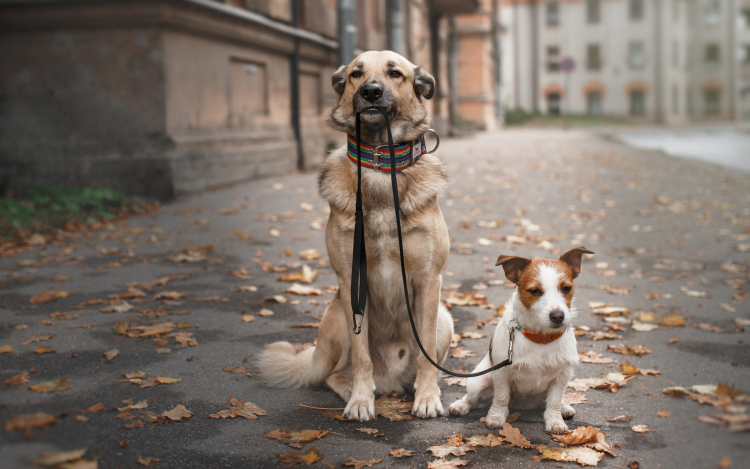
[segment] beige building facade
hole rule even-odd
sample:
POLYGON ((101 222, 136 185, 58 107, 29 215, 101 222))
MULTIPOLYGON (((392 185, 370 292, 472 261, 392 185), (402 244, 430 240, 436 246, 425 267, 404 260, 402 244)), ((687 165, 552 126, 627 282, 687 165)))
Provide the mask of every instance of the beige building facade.
POLYGON ((700 120, 750 118, 750 93, 748 75, 750 64, 750 2, 743 0, 503 0, 501 15, 503 23, 503 100, 509 108, 556 114, 568 109, 570 113, 617 116, 627 116, 632 119, 667 123, 700 120), (571 58, 576 68, 567 75, 560 66, 564 58, 571 58))

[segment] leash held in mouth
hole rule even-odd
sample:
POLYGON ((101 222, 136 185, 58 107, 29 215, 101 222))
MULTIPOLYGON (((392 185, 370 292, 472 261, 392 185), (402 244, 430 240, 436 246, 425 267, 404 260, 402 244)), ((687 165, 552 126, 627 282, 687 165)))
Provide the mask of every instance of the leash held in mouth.
MULTIPOLYGON (((355 216, 355 227, 353 249, 351 289, 351 303, 355 334, 361 334, 365 311, 367 292, 367 267, 364 232, 364 222, 362 204, 361 177, 362 160, 361 151, 361 126, 360 113, 357 113, 355 118, 357 153, 357 186, 355 216)), ((480 376, 512 364, 512 357, 514 337, 514 327, 509 327, 509 338, 508 359, 491 367, 476 373, 457 373, 442 367, 429 356, 420 340, 412 313, 406 276, 401 224, 400 217, 400 208, 396 175, 397 171, 390 171, 398 239, 403 287, 407 310, 413 334, 422 353, 429 363, 439 370, 451 376, 467 378, 480 376)), ((392 135, 388 113, 384 107, 374 107, 384 116, 388 140, 391 168, 396 168, 395 148, 392 135)), ((437 150, 437 146, 429 154, 437 150)), ((436 132, 431 131, 437 136, 436 132)))

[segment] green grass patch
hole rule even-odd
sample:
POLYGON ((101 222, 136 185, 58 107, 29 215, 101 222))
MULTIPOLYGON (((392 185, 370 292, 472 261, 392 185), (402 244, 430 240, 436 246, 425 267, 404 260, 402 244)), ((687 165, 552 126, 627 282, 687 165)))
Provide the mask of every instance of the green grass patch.
MULTIPOLYGON (((532 113, 521 110, 507 110, 505 117, 505 126, 535 125, 550 126, 564 126, 566 123, 566 118, 562 116, 549 115, 537 113, 532 113)), ((584 127, 614 125, 624 125, 629 123, 628 118, 602 116, 584 115, 576 115, 567 116, 567 125, 571 127, 584 127)))
POLYGON ((30 233, 49 233, 61 229, 71 230, 82 225, 86 226, 146 212, 150 209, 149 202, 144 199, 126 195, 116 190, 104 188, 63 188, 46 185, 41 185, 27 192, 23 198, 10 198, 0 199, 0 238, 23 237, 30 233))

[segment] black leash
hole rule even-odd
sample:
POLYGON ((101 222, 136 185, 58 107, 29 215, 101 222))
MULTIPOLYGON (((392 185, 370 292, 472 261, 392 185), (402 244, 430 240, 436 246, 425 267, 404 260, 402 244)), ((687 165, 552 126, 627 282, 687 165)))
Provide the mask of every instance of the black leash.
MULTIPOLYGON (((356 202, 351 292, 351 302, 354 324, 354 334, 360 334, 366 302, 367 290, 365 242, 362 203, 361 180, 360 113, 357 113, 355 122, 357 143, 357 176, 358 180, 356 202), (358 326, 357 321, 358 314, 361 318, 358 326)), ((482 376, 493 371, 512 364, 512 357, 514 333, 514 327, 509 327, 510 338, 509 342, 508 359, 480 372, 474 373, 458 373, 445 369, 438 364, 427 354, 420 340, 412 313, 406 277, 398 192, 396 174, 396 158, 388 113, 384 107, 376 107, 383 115, 385 119, 390 157, 391 178, 400 255, 401 269, 404 293, 409 318, 413 334, 422 353, 431 364, 441 371, 449 375, 466 378, 482 376)))

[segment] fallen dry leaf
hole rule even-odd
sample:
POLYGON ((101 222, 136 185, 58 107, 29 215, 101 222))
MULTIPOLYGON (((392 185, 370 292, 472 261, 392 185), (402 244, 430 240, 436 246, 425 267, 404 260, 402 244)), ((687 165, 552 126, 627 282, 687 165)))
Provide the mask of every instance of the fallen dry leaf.
POLYGON ((193 414, 182 405, 176 405, 172 410, 163 412, 161 416, 166 418, 172 421, 183 421, 189 419, 193 414))
POLYGON ((644 424, 640 425, 636 425, 631 427, 632 432, 641 433, 655 432, 647 427, 649 426, 647 425, 644 424))
POLYGON ((14 352, 14 349, 12 345, 2 345, 4 346, 0 346, 0 354, 10 353, 14 352))
POLYGON ((33 304, 42 303, 48 303, 55 300, 68 297, 70 294, 69 292, 61 290, 49 289, 37 295, 33 296, 28 301, 33 304))
POLYGON ((279 279, 283 281, 294 282, 300 282, 304 283, 309 284, 315 281, 319 274, 319 271, 316 269, 312 269, 307 265, 303 263, 301 271, 279 276, 279 279))
POLYGON ((312 446, 304 452, 300 451, 279 454, 280 460, 289 465, 286 467, 291 467, 295 465, 305 466, 309 466, 321 460, 324 454, 319 452, 318 448, 312 446))
POLYGON ((497 432, 505 439, 503 440, 508 443, 515 447, 526 448, 533 448, 536 446, 531 444, 531 442, 524 437, 521 430, 513 427, 507 422, 503 424, 503 428, 497 432))
POLYGON ((648 332, 659 328, 659 326, 655 324, 639 322, 639 321, 634 320, 631 325, 631 328, 636 331, 641 332, 648 332))
POLYGON ((275 295, 264 298, 264 301, 273 301, 277 303, 285 303, 288 301, 286 296, 282 295, 275 295))
POLYGON ((631 287, 613 286, 608 285, 604 286, 599 286, 600 290, 601 290, 614 295, 627 295, 635 289, 635 287, 631 287))
POLYGON ((407 396, 399 397, 389 397, 385 394, 375 401, 375 408, 376 416, 382 416, 392 421, 411 420, 412 416, 407 414, 412 410, 413 402, 404 402, 407 396))
POLYGON ((487 304, 487 296, 474 292, 466 292, 462 293, 456 292, 452 292, 443 298, 448 305, 463 306, 479 306, 487 304))
POLYGON ((588 351, 584 352, 580 351, 578 353, 580 362, 586 363, 601 364, 606 364, 613 363, 616 361, 611 358, 603 358, 603 354, 592 351, 588 351))
POLYGON ((91 406, 86 409, 86 412, 92 413, 96 413, 106 409, 105 408, 105 407, 102 403, 98 403, 91 406))
POLYGON ((453 469, 460 466, 466 466, 472 463, 469 461, 460 459, 460 458, 450 460, 440 459, 428 463, 427 469, 453 469))
POLYGON ((35 385, 28 386, 33 391, 42 393, 62 391, 68 389, 69 385, 69 381, 66 379, 60 379, 56 381, 50 381, 35 385))
POLYGON ((671 412, 670 412, 666 410, 662 410, 658 412, 657 411, 657 416, 662 418, 666 418, 672 416, 671 412))
POLYGON ((24 371, 19 374, 12 377, 5 381, 5 384, 9 386, 16 386, 28 383, 30 379, 28 372, 24 371))
POLYGON ((664 316, 659 318, 659 323, 667 327, 681 327, 686 325, 684 318, 682 316, 673 313, 672 315, 664 316))
POLYGON ((6 431, 25 430, 36 428, 45 428, 57 422, 57 421, 52 415, 42 412, 37 412, 33 414, 20 414, 12 416, 12 417, 4 422, 4 428, 6 431))
POLYGON ((246 366, 241 366, 243 367, 228 367, 221 369, 224 371, 237 374, 244 374, 249 372, 253 370, 252 369, 246 366))
POLYGON ((132 399, 128 399, 128 400, 122 402, 126 404, 126 406, 121 408, 117 407, 117 411, 124 412, 129 410, 140 409, 148 407, 148 405, 147 400, 142 400, 135 404, 132 403, 132 399))
POLYGON ((456 446, 446 445, 437 445, 435 446, 431 446, 425 451, 431 452, 433 457, 440 458, 444 458, 449 455, 462 456, 466 454, 466 452, 472 451, 476 451, 474 447, 467 445, 456 446))
POLYGON ((87 422, 91 420, 87 417, 83 415, 76 415, 75 418, 76 421, 81 422, 87 422))
POLYGON ((115 357, 119 356, 120 352, 116 349, 112 349, 102 354, 108 362, 112 362, 115 357))
POLYGON ((246 314, 242 316, 242 320, 245 322, 251 322, 255 320, 254 316, 249 314, 246 314))
POLYGON ((293 284, 283 292, 288 293, 305 296, 319 296, 323 294, 322 290, 312 287, 308 286, 304 286, 296 283, 293 284))
POLYGON ((159 459, 153 457, 143 458, 140 455, 137 459, 137 463, 140 465, 145 466, 150 466, 152 463, 160 461, 159 459))
POLYGON ((365 461, 360 461, 356 460, 352 457, 349 457, 347 462, 343 465, 346 466, 353 467, 356 469, 361 469, 365 467, 370 467, 383 461, 382 459, 373 459, 365 461))
POLYGON ((626 355, 635 355, 642 356, 646 354, 651 353, 651 350, 645 347, 640 345, 632 346, 625 344, 620 344, 615 346, 611 345, 608 345, 606 350, 609 351, 626 355))
POLYGON ((591 426, 579 427, 572 431, 567 431, 562 435, 550 435, 553 439, 568 446, 580 445, 591 442, 596 441, 597 435, 599 434, 599 430, 591 426))
POLYGON ((396 458, 410 457, 414 456, 414 451, 410 450, 400 449, 397 449, 389 451, 389 454, 396 458))
POLYGON ((40 346, 33 351, 37 354, 53 353, 56 353, 56 351, 52 349, 52 346, 40 346))
POLYGON ((606 379, 598 378, 591 378, 583 379, 577 378, 573 380, 568 382, 567 386, 575 390, 575 391, 584 392, 592 388, 596 389, 609 387, 612 383, 606 379))
POLYGON ((547 460, 562 461, 576 462, 584 466, 597 466, 599 461, 603 459, 606 455, 588 447, 566 448, 552 448, 545 446, 538 447, 540 454, 531 458, 537 461, 547 460))
POLYGON ((457 347, 453 350, 452 350, 450 355, 451 357, 461 359, 478 356, 478 354, 470 350, 466 350, 465 351, 463 347, 457 347))
POLYGON ((80 459, 86 452, 86 448, 82 449, 76 449, 68 451, 60 451, 46 452, 42 453, 41 458, 35 461, 36 464, 47 467, 52 467, 80 459))
POLYGON ((566 393, 563 397, 563 402, 564 402, 570 405, 575 405, 585 403, 587 399, 584 394, 578 393, 566 393))
POLYGON ((325 430, 315 430, 309 429, 298 431, 287 430, 283 431, 277 428, 277 429, 265 433, 268 438, 275 439, 294 448, 301 449, 303 445, 316 439, 320 439, 329 432, 325 430))
POLYGON ((215 414, 211 414, 206 417, 211 418, 228 418, 243 417, 247 419, 256 419, 257 417, 266 415, 266 411, 260 408, 254 404, 249 402, 245 402, 239 399, 236 399, 231 396, 227 402, 228 405, 233 406, 228 410, 221 411, 215 414))
POLYGON ((615 417, 612 419, 607 419, 608 422, 629 422, 632 420, 630 416, 626 415, 622 415, 615 417))
POLYGON ((474 436, 466 440, 466 445, 474 447, 493 447, 502 445, 505 441, 494 433, 490 433, 486 436, 478 435, 474 436))
POLYGON ((46 334, 42 335, 33 335, 27 339, 22 343, 22 345, 26 345, 37 342, 50 340, 54 337, 53 336, 52 334, 46 334))
POLYGON ((265 317, 274 315, 274 312, 270 310, 266 309, 261 309, 258 313, 259 316, 261 316, 265 317))

